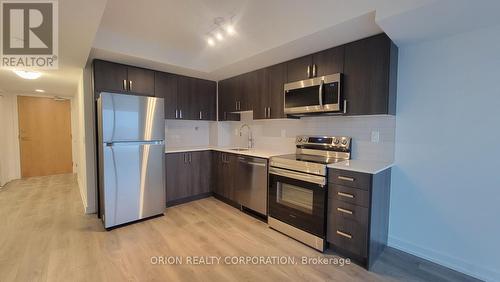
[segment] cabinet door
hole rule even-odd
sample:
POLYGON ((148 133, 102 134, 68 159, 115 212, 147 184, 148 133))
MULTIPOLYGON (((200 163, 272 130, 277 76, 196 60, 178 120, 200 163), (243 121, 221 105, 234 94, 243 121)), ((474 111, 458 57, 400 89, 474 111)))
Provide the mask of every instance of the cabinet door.
POLYGON ((167 204, 170 202, 190 196, 189 195, 190 185, 190 181, 191 177, 189 168, 187 164, 187 159, 185 153, 170 153, 166 155, 166 200, 167 204))
POLYGON ((267 118, 267 109, 269 106, 268 83, 268 70, 265 68, 254 71, 250 73, 246 77, 246 81, 247 87, 245 87, 245 92, 244 92, 247 97, 247 101, 252 99, 251 108, 253 111, 253 119, 263 119, 267 118))
POLYGON ((94 84, 95 92, 98 93, 103 91, 118 92, 124 93, 128 90, 127 71, 127 66, 122 65, 105 61, 98 60, 94 60, 93 64, 94 78, 94 84))
POLYGON ((312 63, 312 57, 313 56, 309 55, 307 56, 301 57, 287 62, 287 82, 291 82, 303 80, 312 77, 312 71, 311 67, 312 63))
POLYGON ((316 71, 316 77, 338 73, 342 73, 344 66, 344 46, 340 46, 333 48, 329 49, 313 54, 313 65, 315 65, 316 71))
POLYGON ((238 114, 230 113, 236 110, 235 105, 236 101, 234 97, 234 89, 237 82, 231 78, 225 80, 219 81, 218 86, 218 95, 219 111, 218 113, 220 121, 232 120, 239 121, 241 116, 238 114))
POLYGON ((222 153, 220 152, 214 151, 216 152, 212 152, 212 162, 213 166, 212 177, 212 188, 214 193, 223 196, 223 188, 222 184, 223 178, 223 164, 222 153))
POLYGON ((268 118, 277 119, 286 117, 284 113, 284 85, 286 81, 286 63, 275 65, 268 68, 268 89, 269 105, 268 103, 270 117, 269 115, 268 118))
POLYGON ((195 100, 197 105, 196 110, 198 114, 198 119, 203 120, 216 120, 215 116, 216 108, 216 83, 212 81, 200 79, 196 79, 195 94, 196 95, 195 100))
POLYGON ((201 151, 197 152, 191 152, 189 160, 192 172, 193 185, 192 190, 192 195, 196 195, 203 194, 207 193, 211 191, 211 180, 212 160, 210 151, 201 151))
POLYGON ((385 34, 381 34, 365 39, 354 42, 346 45, 345 50, 345 56, 343 86, 344 96, 347 101, 347 115, 384 114, 392 113, 389 110, 389 76, 390 54, 391 43, 389 38, 385 34))
POLYGON ((226 198, 227 198, 235 202, 237 202, 236 195, 236 189, 235 185, 237 184, 237 181, 236 181, 238 177, 237 172, 238 165, 237 160, 237 156, 233 154, 225 154, 227 155, 226 159, 225 178, 225 190, 226 198))
POLYGON ((200 119, 197 115, 196 91, 195 87, 196 79, 194 78, 183 76, 178 76, 178 98, 179 118, 182 119, 189 120, 200 119))
POLYGON ((177 101, 177 75, 168 73, 156 72, 155 75, 155 96, 165 99, 164 103, 165 113, 165 119, 176 119, 177 101))
POLYGON ((151 96, 155 96, 154 87, 154 71, 146 69, 134 67, 127 67, 128 77, 128 88, 129 92, 140 95, 151 96))

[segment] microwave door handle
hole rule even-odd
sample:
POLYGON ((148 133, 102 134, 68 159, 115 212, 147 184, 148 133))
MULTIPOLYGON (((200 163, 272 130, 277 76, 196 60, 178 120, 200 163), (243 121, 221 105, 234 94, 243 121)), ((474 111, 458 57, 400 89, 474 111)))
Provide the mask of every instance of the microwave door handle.
POLYGON ((323 90, 324 82, 322 79, 321 82, 319 86, 319 92, 318 90, 319 99, 319 103, 320 107, 323 107, 323 90))

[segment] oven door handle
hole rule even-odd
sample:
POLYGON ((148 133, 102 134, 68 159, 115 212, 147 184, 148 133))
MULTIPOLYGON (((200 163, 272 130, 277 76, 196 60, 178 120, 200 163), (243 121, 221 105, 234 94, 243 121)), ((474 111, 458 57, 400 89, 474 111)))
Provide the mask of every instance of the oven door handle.
POLYGON ((323 188, 326 184, 326 177, 321 176, 317 176, 303 173, 290 171, 282 169, 272 167, 270 168, 269 169, 269 173, 272 174, 289 178, 303 181, 320 185, 323 188))

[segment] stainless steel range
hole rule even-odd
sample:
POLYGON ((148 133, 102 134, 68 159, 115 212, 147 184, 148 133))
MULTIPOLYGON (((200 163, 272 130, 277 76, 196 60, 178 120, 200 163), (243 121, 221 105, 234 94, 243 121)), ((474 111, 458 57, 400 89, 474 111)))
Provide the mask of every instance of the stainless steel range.
POLYGON ((296 140, 296 154, 278 156, 270 158, 269 179, 269 212, 268 223, 270 227, 306 244, 322 252, 325 246, 327 195, 327 165, 332 163, 349 160, 351 152, 351 137, 321 136, 298 136, 296 140))

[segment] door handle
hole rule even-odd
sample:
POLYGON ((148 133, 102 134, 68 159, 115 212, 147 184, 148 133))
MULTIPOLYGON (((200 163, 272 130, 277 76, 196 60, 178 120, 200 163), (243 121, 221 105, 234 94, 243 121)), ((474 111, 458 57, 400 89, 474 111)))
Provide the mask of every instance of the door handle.
POLYGON ((346 114, 347 112, 347 100, 344 100, 344 105, 343 106, 344 108, 343 113, 346 114))
POLYGON ((183 119, 182 110, 181 108, 179 111, 179 118, 182 119, 183 119))
POLYGON ((353 211, 341 208, 337 208, 337 211, 347 214, 352 215, 353 213, 353 211))
POLYGON ((323 107, 323 90, 324 82, 322 79, 320 84, 318 93, 319 97, 318 96, 319 100, 320 107, 323 107))
POLYGON ((203 119, 202 116, 202 111, 200 111, 199 114, 199 119, 202 120, 203 119))
POLYGON ((129 91, 132 91, 132 88, 133 84, 131 80, 129 80, 129 91))
POLYGON ((189 162, 191 165, 192 159, 192 153, 189 153, 189 162))
POLYGON ((351 199, 355 198, 355 196, 351 194, 341 192, 337 192, 337 196, 338 195, 342 197, 351 198, 351 199))
POLYGON ((315 77, 316 77, 317 73, 316 75, 317 71, 316 64, 313 64, 312 71, 312 76, 315 77))
POLYGON ((311 77, 310 74, 310 65, 308 65, 307 68, 307 77, 310 78, 311 77))
POLYGON ((175 112, 175 117, 177 120, 178 116, 178 109, 176 109, 175 112))
POLYGON ((127 81, 125 78, 123 81, 123 90, 127 90, 127 81))
POLYGON ((352 235, 349 234, 338 230, 335 232, 339 235, 349 239, 352 239, 352 235))
POLYGON ((271 107, 268 107, 268 118, 271 118, 271 107))
POLYGON ((184 156, 184 163, 187 163, 187 160, 186 155, 188 154, 184 153, 183 158, 184 156))

